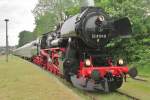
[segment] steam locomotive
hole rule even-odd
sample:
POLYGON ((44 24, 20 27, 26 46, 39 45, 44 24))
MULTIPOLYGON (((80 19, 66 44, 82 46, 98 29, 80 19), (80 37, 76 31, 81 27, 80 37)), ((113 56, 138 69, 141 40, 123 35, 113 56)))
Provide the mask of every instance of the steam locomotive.
POLYGON ((108 44, 111 43, 111 40, 117 37, 121 38, 129 35, 132 31, 130 22, 128 18, 126 17, 115 20, 108 16, 104 10, 98 7, 88 7, 86 8, 82 8, 80 13, 74 16, 69 18, 62 23, 58 25, 56 31, 50 32, 44 34, 36 40, 21 47, 15 50, 14 49, 14 54, 21 57, 28 59, 37 64, 41 66, 45 69, 59 76, 63 77, 68 81, 72 83, 76 87, 89 91, 102 90, 106 92, 112 91, 120 88, 122 84, 124 78, 126 81, 126 75, 128 74, 133 77, 137 75, 136 71, 133 67, 130 71, 128 67, 122 58, 115 59, 112 51, 108 44))

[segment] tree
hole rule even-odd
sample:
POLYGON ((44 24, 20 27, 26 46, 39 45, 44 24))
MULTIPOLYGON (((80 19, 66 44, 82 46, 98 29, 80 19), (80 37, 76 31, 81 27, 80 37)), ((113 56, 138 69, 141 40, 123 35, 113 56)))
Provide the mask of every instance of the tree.
POLYGON ((27 43, 31 42, 34 38, 33 39, 33 35, 32 32, 27 31, 23 31, 19 33, 19 42, 18 47, 20 47, 27 43))
POLYGON ((42 16, 46 14, 44 13, 50 12, 48 13, 53 13, 53 16, 54 14, 57 18, 59 22, 60 21, 62 20, 61 16, 62 18, 62 13, 65 12, 66 9, 73 7, 79 6, 79 4, 80 0, 39 0, 39 2, 36 6, 33 11, 34 14, 36 19, 40 17, 38 16, 42 16))
POLYGON ((57 21, 57 18, 54 14, 50 13, 45 13, 45 15, 41 16, 40 15, 38 20, 37 18, 35 24, 36 22, 36 28, 35 28, 33 33, 35 38, 36 37, 43 35, 41 34, 43 34, 53 30, 55 25, 56 25, 57 21))
POLYGON ((74 7, 78 5, 79 4, 79 0, 39 0, 39 2, 33 11, 33 13, 35 16, 35 21, 36 19, 35 25, 36 23, 36 28, 35 28, 33 33, 35 37, 37 37, 44 33, 46 33, 50 31, 53 31, 55 26, 59 23, 64 19, 64 15, 63 14, 66 10, 66 9, 70 7, 74 7))
POLYGON ((150 16, 148 15, 150 11, 149 3, 150 1, 148 0, 94 0, 96 1, 96 5, 105 9, 105 11, 109 13, 111 16, 115 16, 115 18, 124 17, 122 16, 127 16, 130 20, 132 24, 132 30, 133 30, 132 34, 132 38, 128 39, 122 39, 118 42, 119 41, 115 41, 115 45, 113 53, 123 54, 130 63, 134 61, 139 61, 143 59, 147 60, 146 59, 148 58, 144 55, 149 55, 150 57, 150 49, 146 46, 148 45, 144 45, 145 42, 150 42, 150 40, 147 38, 150 38, 150 16), (121 48, 123 49, 120 49, 121 48))

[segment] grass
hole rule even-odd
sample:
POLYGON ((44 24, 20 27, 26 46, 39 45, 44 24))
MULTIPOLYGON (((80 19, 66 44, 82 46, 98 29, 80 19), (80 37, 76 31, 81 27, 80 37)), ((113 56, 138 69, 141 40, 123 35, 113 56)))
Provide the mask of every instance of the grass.
POLYGON ((16 57, 12 56, 9 57, 9 61, 7 64, 3 56, 0 56, 0 100, 63 100, 61 99, 68 100, 81 100, 83 99, 62 83, 56 78, 52 75, 47 72, 44 71, 29 62, 23 60, 16 57))
POLYGON ((143 78, 149 81, 147 82, 143 82, 131 79, 128 79, 127 82, 123 84, 123 85, 119 90, 127 93, 140 99, 141 100, 149 100, 150 96, 149 98, 150 94, 150 77, 145 77, 147 78, 143 78))
POLYGON ((139 48, 139 51, 141 49, 141 54, 140 51, 138 57, 139 55, 141 59, 137 62, 134 62, 134 66, 136 66, 138 68, 139 74, 143 75, 150 76, 150 46, 144 46, 142 47, 144 48, 139 48))
MULTIPOLYGON (((129 66, 135 66, 137 68, 139 76, 140 75, 149 76, 150 78, 150 58, 148 59, 142 60, 138 62, 135 62, 129 66)), ((150 56, 149 55, 149 57, 150 57, 150 56)))

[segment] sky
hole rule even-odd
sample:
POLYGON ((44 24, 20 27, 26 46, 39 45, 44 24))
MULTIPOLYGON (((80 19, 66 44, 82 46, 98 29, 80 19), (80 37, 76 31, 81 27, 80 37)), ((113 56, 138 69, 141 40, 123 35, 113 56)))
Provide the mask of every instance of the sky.
POLYGON ((5 28, 6 24, 5 26, 5 21, 3 20, 8 19, 9 19, 8 26, 8 33, 9 41, 9 45, 13 46, 18 44, 18 40, 19 38, 18 39, 19 32, 23 31, 24 30, 33 31, 35 27, 35 26, 34 22, 35 24, 34 14, 33 16, 32 11, 38 2, 38 0, 0 0, 0 46, 4 46, 6 45, 5 40, 5 32, 6 34, 5 30, 6 30, 5 28))

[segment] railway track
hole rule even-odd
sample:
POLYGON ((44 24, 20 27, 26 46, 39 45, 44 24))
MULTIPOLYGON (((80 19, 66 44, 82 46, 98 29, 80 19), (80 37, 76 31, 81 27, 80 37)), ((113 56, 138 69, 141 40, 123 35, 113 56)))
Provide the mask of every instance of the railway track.
MULTIPOLYGON (((117 96, 117 94, 123 96, 128 98, 126 99, 133 100, 140 100, 140 98, 130 95, 127 93, 117 90, 114 92, 117 96)), ((98 96, 93 95, 95 94, 89 92, 85 92, 84 95, 88 96, 90 99, 91 100, 99 100, 102 99, 98 96)), ((99 95, 103 95, 105 93, 99 93, 99 95)), ((107 93, 106 94, 107 96, 107 93)))
MULTIPOLYGON (((132 92, 127 93, 129 92, 125 91, 127 90, 131 91, 130 90, 126 88, 122 88, 124 89, 114 91, 113 94, 114 92, 116 96, 117 95, 123 96, 127 98, 127 100, 129 99, 130 100, 142 100, 142 97, 141 99, 140 94, 139 96, 135 95, 134 96, 134 92, 132 95, 132 92)), ((100 96, 94 94, 98 94, 97 93, 87 92, 83 93, 91 99, 89 100, 101 100, 100 97, 100 96)), ((133 79, 134 81, 138 81, 140 84, 140 82, 144 82, 146 84, 150 81, 146 80, 143 76, 142 78, 138 76, 138 77, 133 79)), ((99 95, 104 95, 105 93, 107 97, 107 93, 99 92, 99 95)))
POLYGON ((150 76, 144 75, 139 75, 137 76, 142 77, 149 78, 150 76))
POLYGON ((144 82, 148 82, 148 80, 140 78, 132 78, 135 80, 144 82))
MULTIPOLYGON (((88 96, 88 100, 101 100, 100 95, 104 95, 104 93, 107 97, 107 93, 101 92, 98 93, 94 92, 82 91, 81 93, 86 96, 88 96)), ((139 98, 134 96, 130 95, 127 93, 117 90, 112 93, 115 93, 117 95, 119 95, 127 97, 128 99, 135 100, 141 100, 139 98)), ((75 88, 71 85, 68 85, 68 84, 64 79, 60 78, 59 77, 60 81, 64 82, 62 83, 64 84, 73 89, 75 88)), ((77 88, 77 93, 79 91, 77 88)), ((108 92, 108 94, 109 94, 109 93, 108 92)))
MULTIPOLYGON (((144 79, 147 77, 142 76, 141 78, 141 75, 139 75, 136 77, 131 79, 143 82, 148 82, 148 80, 144 79)), ((129 78, 131 78, 130 76, 129 78)))
POLYGON ((115 92, 119 94, 127 97, 133 100, 141 100, 138 98, 133 96, 121 91, 117 90, 115 92))
MULTIPOLYGON (((131 94, 127 93, 122 90, 123 91, 117 90, 115 92, 116 94, 124 96, 128 98, 128 99, 135 100, 141 100, 141 99, 135 96, 132 95, 134 94, 131 94)), ((145 79, 145 77, 138 76, 135 78, 131 78, 134 80, 141 82, 148 83, 148 80, 145 79)), ((91 99, 89 100, 101 100, 90 93, 86 93, 91 99)), ((103 94, 102 92, 100 95, 103 94)))

